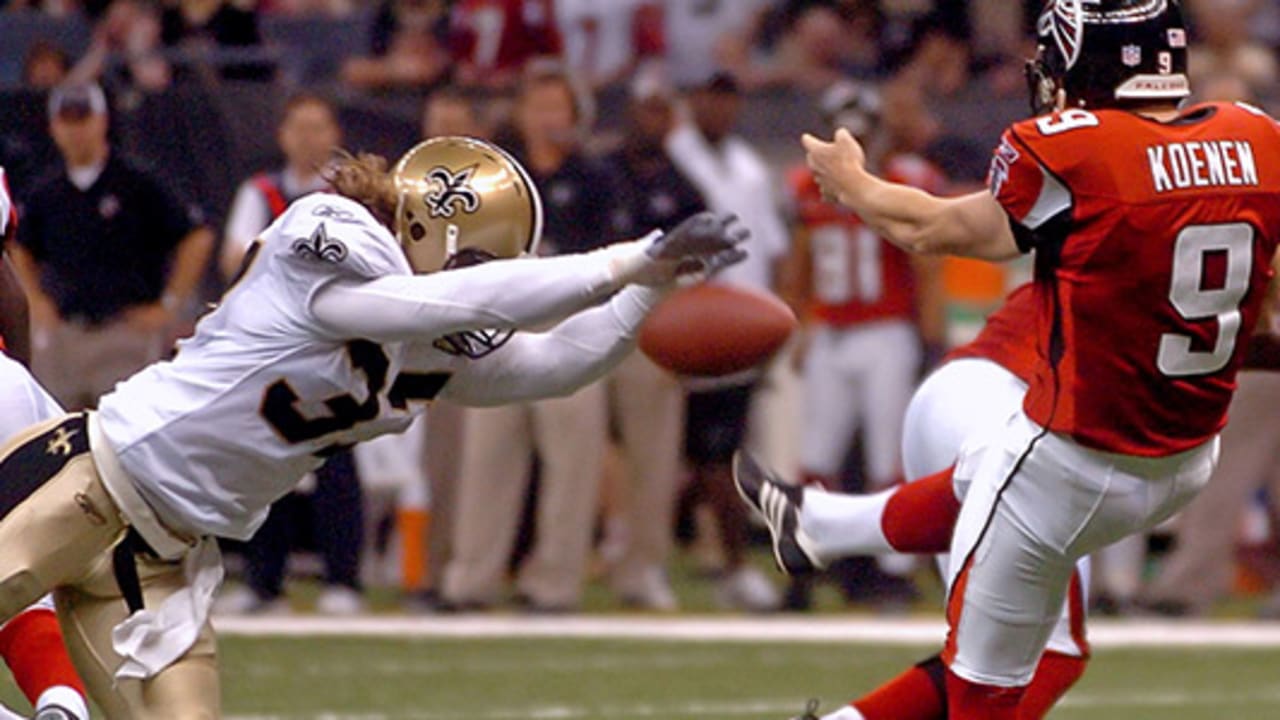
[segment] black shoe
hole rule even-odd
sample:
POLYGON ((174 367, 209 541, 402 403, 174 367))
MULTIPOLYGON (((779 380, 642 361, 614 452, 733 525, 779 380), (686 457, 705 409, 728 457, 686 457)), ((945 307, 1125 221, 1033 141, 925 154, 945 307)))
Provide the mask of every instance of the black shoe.
POLYGON ((793 717, 791 720, 819 720, 817 713, 820 704, 818 699, 815 698, 808 700, 805 711, 802 715, 793 717))
POLYGON ((815 576, 803 576, 801 577, 793 577, 784 591, 781 609, 785 612, 805 612, 811 609, 813 604, 812 595, 815 576))
POLYGON ((809 573, 821 568, 822 564, 805 548, 811 541, 799 528, 799 511, 803 502, 803 488, 784 483, 745 453, 739 452, 734 455, 733 473, 735 486, 742 497, 764 521, 771 535, 774 557, 779 569, 790 575, 809 573))
POLYGON ((904 610, 920 599, 920 593, 911 579, 885 572, 874 557, 855 557, 842 559, 832 567, 831 572, 837 579, 847 601, 851 603, 869 603, 877 606, 880 611, 893 612, 904 610))

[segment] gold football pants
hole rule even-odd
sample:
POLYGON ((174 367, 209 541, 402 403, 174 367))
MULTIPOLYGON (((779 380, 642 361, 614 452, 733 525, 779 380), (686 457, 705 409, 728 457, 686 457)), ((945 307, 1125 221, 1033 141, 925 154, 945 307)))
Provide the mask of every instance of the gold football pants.
MULTIPOLYGON (((115 681, 113 675, 121 660, 112 647, 111 630, 129 614, 112 569, 112 550, 125 536, 127 525, 104 486, 89 451, 84 415, 71 415, 31 427, 0 449, 0 589, 0 622, 7 620, 46 593, 53 590, 67 648, 92 697, 112 720, 205 720, 221 716, 215 639, 207 622, 193 647, 180 659, 150 679, 115 681)), ((169 562, 138 554, 137 567, 145 605, 154 608, 185 584, 181 561, 169 562)))

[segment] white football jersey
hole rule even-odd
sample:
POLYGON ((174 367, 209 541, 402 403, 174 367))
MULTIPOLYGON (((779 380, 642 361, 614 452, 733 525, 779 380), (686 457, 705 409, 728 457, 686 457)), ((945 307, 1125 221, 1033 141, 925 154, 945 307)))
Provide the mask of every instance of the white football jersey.
POLYGON ((318 467, 333 449, 406 428, 425 401, 437 394, 461 359, 419 343, 387 343, 328 336, 310 312, 310 300, 320 288, 337 279, 357 280, 413 274, 395 238, 361 205, 337 195, 317 193, 298 200, 265 231, 241 275, 216 309, 199 322, 193 337, 181 342, 175 359, 154 364, 120 384, 100 401, 100 422, 104 434, 143 497, 167 523, 187 532, 248 539, 265 518, 268 505, 289 491, 303 474, 318 467), (401 372, 410 353, 414 372, 401 372))

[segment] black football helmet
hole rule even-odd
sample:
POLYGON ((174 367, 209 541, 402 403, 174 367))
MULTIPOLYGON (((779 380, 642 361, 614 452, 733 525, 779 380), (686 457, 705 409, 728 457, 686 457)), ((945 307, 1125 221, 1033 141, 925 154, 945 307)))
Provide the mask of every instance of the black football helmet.
POLYGON ((1037 30, 1039 44, 1037 57, 1026 64, 1033 113, 1038 115, 1053 110, 1058 90, 1065 90, 1069 106, 1096 108, 1114 107, 1156 101, 1177 101, 1189 96, 1187 33, 1180 0, 1048 0, 1038 21, 1037 30))

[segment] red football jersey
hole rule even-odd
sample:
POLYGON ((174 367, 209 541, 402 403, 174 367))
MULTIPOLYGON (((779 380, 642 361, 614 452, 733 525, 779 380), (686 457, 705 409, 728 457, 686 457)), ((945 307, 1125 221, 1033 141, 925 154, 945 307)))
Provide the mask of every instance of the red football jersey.
POLYGON ((543 55, 558 55, 561 49, 561 41, 555 26, 552 0, 462 0, 454 7, 452 16, 454 55, 485 72, 496 72, 519 69, 531 58, 543 55))
POLYGON ((1008 370, 1024 382, 1030 385, 1040 359, 1036 349, 1036 302, 1032 283, 1026 283, 1014 289, 999 308, 989 315, 981 331, 973 341, 955 348, 946 356, 946 360, 962 358, 978 358, 993 361, 1008 370))
MULTIPOLYGON (((794 198, 798 221, 808 230, 812 268, 812 315, 820 322, 834 326, 846 326, 879 320, 913 318, 916 312, 916 281, 909 255, 876 235, 851 211, 824 199, 811 170, 799 166, 789 174, 788 183, 794 198)), ((905 183, 937 193, 942 192, 945 182, 940 172, 927 162, 914 156, 900 155, 886 163, 885 176, 893 182, 905 183)))
POLYGON ((1195 106, 1163 124, 1124 111, 1074 109, 1013 125, 1005 134, 992 162, 991 189, 1010 216, 1020 245, 1037 248, 1036 297, 1038 364, 1024 405, 1028 415, 1038 423, 1096 449, 1143 456, 1165 456, 1202 444, 1222 428, 1238 371, 1271 275, 1270 264, 1280 238, 1280 126, 1260 111, 1241 105, 1218 103, 1195 106))

